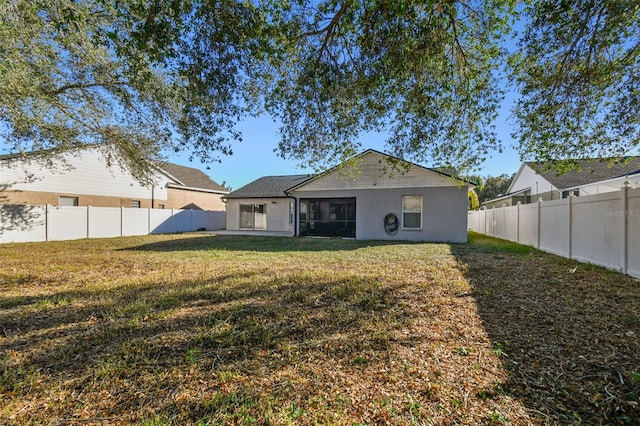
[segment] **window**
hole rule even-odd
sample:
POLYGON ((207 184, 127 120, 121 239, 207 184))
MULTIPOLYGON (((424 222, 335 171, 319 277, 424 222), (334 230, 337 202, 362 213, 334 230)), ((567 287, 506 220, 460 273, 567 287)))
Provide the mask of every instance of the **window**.
POLYGON ((292 200, 289 204, 289 224, 293 224, 294 222, 294 203, 292 200))
POLYGON ((132 200, 131 203, 131 207, 134 208, 140 208, 141 206, 141 204, 139 200, 132 200))
POLYGON ((266 204, 240 204, 240 229, 267 229, 266 212, 266 204))
POLYGON ((78 197, 60 196, 59 199, 59 206, 78 206, 78 197))
POLYGON ((403 229, 422 229, 422 213, 423 197, 420 195, 409 195, 402 197, 402 209, 403 213, 402 224, 403 229))
POLYGON ((157 208, 160 209, 164 209, 165 207, 165 205, 163 204, 158 204, 157 208))

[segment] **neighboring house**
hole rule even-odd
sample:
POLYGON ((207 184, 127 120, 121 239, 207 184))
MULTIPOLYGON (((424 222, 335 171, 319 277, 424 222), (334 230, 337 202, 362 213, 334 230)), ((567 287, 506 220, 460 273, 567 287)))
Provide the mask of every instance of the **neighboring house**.
POLYGON ((52 168, 46 165, 46 158, 38 153, 4 155, 0 156, 0 204, 62 205, 75 206, 160 208, 193 209, 224 211, 224 204, 220 198, 229 192, 199 170, 169 163, 159 163, 154 178, 154 186, 142 186, 130 173, 116 165, 109 166, 100 150, 96 148, 86 148, 81 150, 62 154, 66 164, 52 168))
POLYGON ((408 163, 373 150, 367 150, 354 158, 356 166, 342 165, 317 175, 272 176, 260 178, 223 197, 227 203, 226 216, 226 230, 247 233, 279 233, 283 235, 300 236, 349 237, 363 240, 372 239, 461 242, 467 242, 467 221, 468 189, 473 185, 441 172, 414 164, 408 163), (407 168, 400 167, 394 170, 394 164, 405 164, 407 168))
POLYGON ((572 193, 576 196, 582 196, 617 191, 623 187, 625 181, 629 180, 632 186, 640 187, 640 157, 628 157, 619 162, 614 162, 610 159, 589 159, 577 160, 578 168, 564 173, 559 173, 555 170, 550 169, 540 162, 523 162, 513 179, 506 195, 481 203, 486 208, 516 205, 519 201, 523 204, 535 202, 539 199, 545 201, 567 197, 572 193))

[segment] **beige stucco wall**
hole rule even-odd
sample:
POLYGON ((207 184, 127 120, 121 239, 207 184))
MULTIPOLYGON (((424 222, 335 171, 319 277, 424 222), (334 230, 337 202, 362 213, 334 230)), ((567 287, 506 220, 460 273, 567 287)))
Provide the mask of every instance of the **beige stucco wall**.
POLYGON ((204 192, 193 190, 187 190, 175 188, 168 188, 168 200, 164 203, 166 208, 199 210, 220 211, 225 211, 225 205, 221 198, 225 194, 219 194, 208 192, 204 192))
MULTIPOLYGON (((29 191, 0 191, 0 204, 52 205, 59 205, 59 196, 78 197, 78 206, 111 207, 131 207, 133 198, 126 198, 78 194, 29 191)), ((145 208, 151 207, 151 199, 137 199, 140 203, 140 207, 145 208)), ((166 203, 166 200, 155 200, 156 207, 158 203, 166 203)))
POLYGON ((266 204, 267 227, 266 228, 267 231, 287 232, 294 234, 295 224, 289 222, 289 204, 295 200, 287 198, 260 198, 256 199, 228 199, 226 207, 226 230, 240 230, 240 204, 266 204))
MULTIPOLYGON (((133 198, 101 196, 80 194, 30 191, 20 191, 6 190, 0 192, 0 204, 59 205, 59 196, 78 197, 78 206, 113 207, 132 207, 133 198)), ((153 207, 158 209, 161 204, 165 208, 221 211, 225 211, 225 204, 221 201, 222 194, 218 194, 173 188, 168 188, 169 199, 153 199, 153 207)), ((139 198, 141 208, 152 208, 152 199, 139 198)))

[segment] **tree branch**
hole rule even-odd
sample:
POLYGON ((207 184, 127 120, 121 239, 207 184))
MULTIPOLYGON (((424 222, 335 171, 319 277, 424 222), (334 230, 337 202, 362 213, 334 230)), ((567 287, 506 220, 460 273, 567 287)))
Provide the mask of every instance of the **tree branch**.
POLYGON ((76 89, 84 89, 96 87, 121 86, 129 85, 129 82, 117 81, 116 82, 102 83, 98 82, 94 83, 76 83, 64 85, 53 91, 49 92, 49 94, 54 95, 58 95, 63 93, 69 90, 76 89))

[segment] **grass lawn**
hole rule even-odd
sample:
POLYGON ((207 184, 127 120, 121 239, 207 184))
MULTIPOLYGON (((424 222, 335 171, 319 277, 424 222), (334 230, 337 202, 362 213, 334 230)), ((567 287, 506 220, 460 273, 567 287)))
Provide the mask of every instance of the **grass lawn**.
POLYGON ((640 282, 620 274, 567 260, 511 243, 471 234, 469 244, 422 244, 323 239, 180 235, 44 243, 0 245, 0 424, 141 424, 145 425, 194 424, 371 424, 638 424, 640 416, 640 282))

